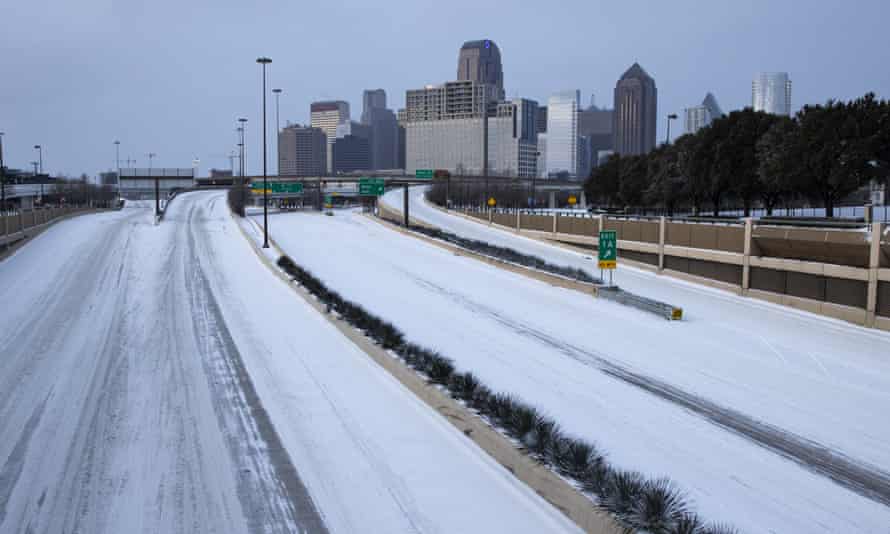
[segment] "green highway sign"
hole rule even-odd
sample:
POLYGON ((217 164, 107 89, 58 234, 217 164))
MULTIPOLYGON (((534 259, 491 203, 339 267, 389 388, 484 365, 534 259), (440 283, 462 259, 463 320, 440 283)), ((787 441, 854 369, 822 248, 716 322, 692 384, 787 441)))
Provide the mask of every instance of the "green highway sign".
POLYGON ((617 265, 617 232, 613 230, 604 230, 599 232, 598 257, 599 269, 615 269, 617 265))
MULTIPOLYGON (((267 193, 274 194, 303 194, 303 184, 300 182, 269 182, 267 193)), ((263 194, 263 181, 252 182, 251 186, 252 192, 259 194, 263 194)))
POLYGON ((434 171, 431 169, 417 169, 415 172, 415 177, 418 179, 432 179, 434 176, 434 171))
POLYGON ((383 178, 372 178, 362 177, 359 181, 359 195, 364 196, 381 196, 384 194, 385 186, 385 182, 383 178))

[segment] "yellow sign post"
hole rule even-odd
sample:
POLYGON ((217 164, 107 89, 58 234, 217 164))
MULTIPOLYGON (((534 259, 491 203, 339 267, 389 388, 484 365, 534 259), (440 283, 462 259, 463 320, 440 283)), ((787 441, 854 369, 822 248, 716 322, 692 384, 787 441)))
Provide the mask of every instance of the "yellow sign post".
POLYGON ((496 204, 496 200, 494 197, 490 197, 487 202, 488 206, 490 207, 494 207, 496 204))

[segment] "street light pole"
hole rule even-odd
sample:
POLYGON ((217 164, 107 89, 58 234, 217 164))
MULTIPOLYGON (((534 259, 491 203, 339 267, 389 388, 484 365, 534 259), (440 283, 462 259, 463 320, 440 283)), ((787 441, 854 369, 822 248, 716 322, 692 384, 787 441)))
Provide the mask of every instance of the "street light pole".
MULTIPOLYGON (((155 195, 156 207, 155 211, 156 219, 160 216, 159 191, 159 179, 156 175, 154 178, 155 188, 155 195)), ((156 158, 156 153, 148 153, 147 155, 149 162, 148 173, 150 177, 152 173, 152 161, 155 156, 156 158)))
MULTIPOLYGON (((2 143, 4 132, 0 132, 0 212, 5 213, 6 207, 6 194, 5 187, 6 179, 5 168, 3 158, 3 147, 2 143)), ((4 220, 4 224, 6 224, 5 219, 4 220)))
POLYGON ((240 133, 240 138, 239 149, 240 153, 239 158, 239 171, 240 175, 239 184, 239 191, 238 196, 242 212, 240 215, 244 215, 245 200, 244 195, 245 181, 244 177, 246 168, 244 160, 245 154, 245 131, 247 120, 246 118, 239 118, 238 121, 241 125, 238 129, 240 133))
POLYGON ((263 177, 264 181, 263 200, 264 228, 264 239, 263 248, 269 248, 268 237, 268 204, 267 161, 267 154, 266 110, 266 66, 273 61, 267 57, 261 57, 256 60, 258 64, 262 64, 262 83, 263 121, 262 125, 263 133, 263 177))
POLYGON ((34 147, 38 152, 39 157, 38 161, 39 165, 39 173, 41 174, 43 173, 43 169, 42 164, 43 164, 42 155, 42 146, 40 145, 35 145, 34 147))
POLYGON ((666 140, 665 144, 669 144, 671 139, 670 135, 671 121, 675 120, 679 117, 675 114, 672 113, 667 115, 667 133, 666 140))
POLYGON ((119 152, 120 142, 119 140, 115 140, 114 142, 116 154, 115 160, 116 162, 116 169, 119 175, 120 171, 120 157, 119 152))
POLYGON ((280 175, 280 163, 278 149, 278 144, 277 142, 280 130, 280 120, 279 116, 280 100, 280 96, 283 90, 279 88, 276 88, 271 91, 275 94, 276 100, 276 162, 276 175, 280 175))

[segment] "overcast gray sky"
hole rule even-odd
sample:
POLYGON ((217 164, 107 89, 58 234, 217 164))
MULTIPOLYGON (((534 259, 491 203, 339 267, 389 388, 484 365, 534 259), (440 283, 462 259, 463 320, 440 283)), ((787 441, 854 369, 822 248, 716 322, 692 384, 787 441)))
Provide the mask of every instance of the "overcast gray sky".
MULTIPOLYGON (((827 1, 706 0, 644 1, 561 0, 510 2, 468 0, 312 1, 157 0, 150 2, 99 0, 5 0, 0 8, 0 124, 8 166, 24 168, 35 158, 34 144, 44 145, 45 171, 91 175, 114 166, 114 139, 121 140, 121 159, 136 158, 138 166, 147 166, 147 152, 158 153, 154 166, 188 166, 198 156, 202 174, 210 167, 229 168, 228 153, 235 147, 235 118, 249 118, 250 172, 260 172, 260 70, 254 59, 259 55, 271 56, 270 87, 282 87, 281 120, 306 122, 312 100, 341 98, 351 102, 353 119, 360 117, 362 89, 383 87, 393 109, 403 106, 406 89, 455 79, 458 49, 464 40, 491 38, 502 50, 507 95, 545 101, 550 92, 580 88, 585 106, 594 92, 598 103, 610 107, 615 80, 636 60, 655 78, 658 87, 659 139, 664 139, 664 115, 700 102, 708 90, 714 93, 725 111, 750 105, 751 78, 756 71, 789 71, 793 80, 793 107, 834 98, 850 99, 870 91, 890 98, 890 38, 887 31, 890 3, 885 0, 827 1)), ((269 101, 270 135, 274 130, 274 100, 269 101)))

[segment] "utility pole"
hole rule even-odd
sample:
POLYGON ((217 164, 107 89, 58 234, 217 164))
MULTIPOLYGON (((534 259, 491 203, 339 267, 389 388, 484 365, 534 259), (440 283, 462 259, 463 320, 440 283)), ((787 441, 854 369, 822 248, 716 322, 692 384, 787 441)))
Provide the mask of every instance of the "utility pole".
POLYGON ((271 91, 275 94, 276 100, 276 175, 280 176, 280 159, 278 144, 277 142, 280 130, 280 120, 279 116, 280 98, 279 98, 283 90, 279 88, 276 88, 271 91))
POLYGON ((261 57, 256 60, 258 64, 262 64, 262 91, 263 113, 263 122, 262 126, 263 132, 263 177, 264 181, 263 200, 264 230, 264 239, 263 248, 269 248, 268 237, 268 204, 267 159, 266 153, 267 153, 266 97, 266 66, 273 61, 267 57, 261 57))
MULTIPOLYGON (((156 204, 155 208, 156 222, 158 219, 156 218, 160 217, 159 188, 159 179, 156 175, 154 178, 155 192, 155 198, 156 204)), ((152 161, 155 156, 156 158, 156 153, 148 153, 147 155, 149 162, 149 177, 152 173, 152 161)))

